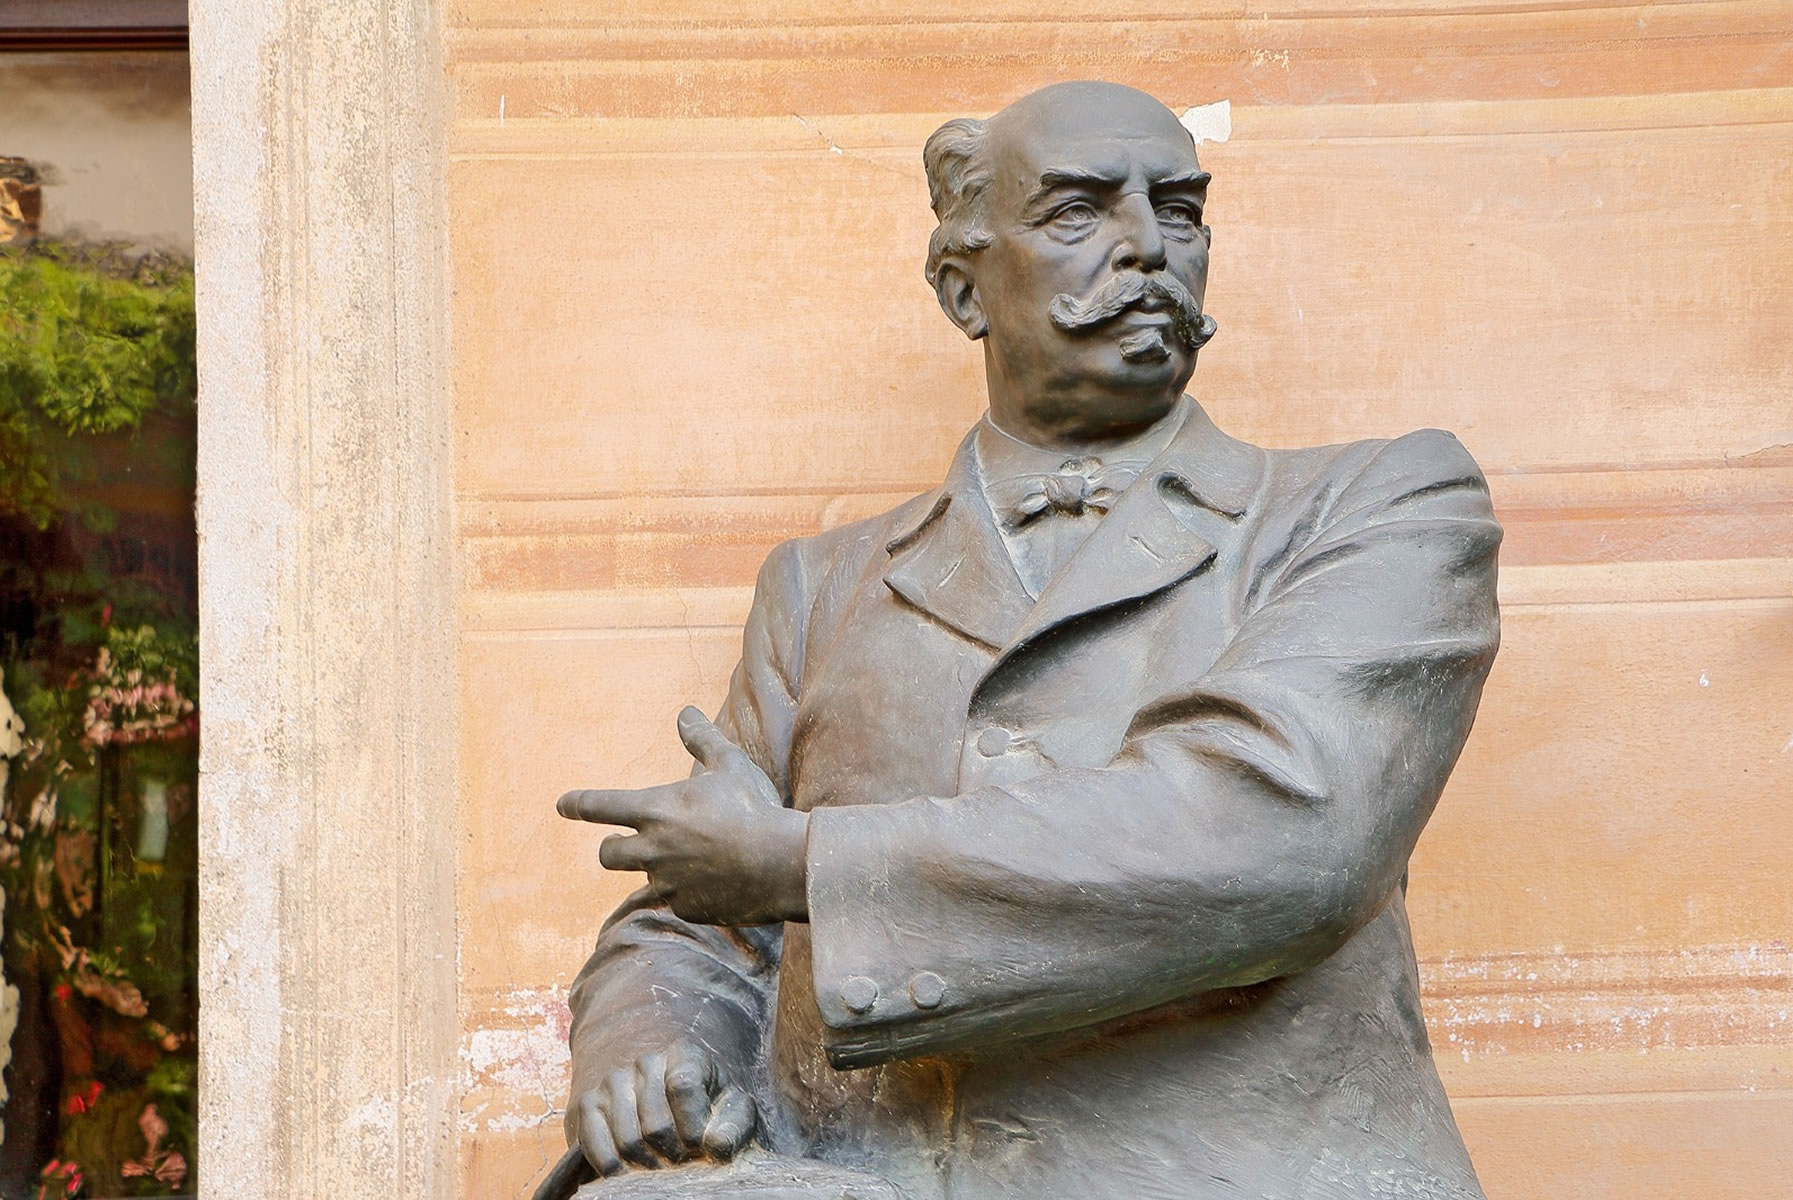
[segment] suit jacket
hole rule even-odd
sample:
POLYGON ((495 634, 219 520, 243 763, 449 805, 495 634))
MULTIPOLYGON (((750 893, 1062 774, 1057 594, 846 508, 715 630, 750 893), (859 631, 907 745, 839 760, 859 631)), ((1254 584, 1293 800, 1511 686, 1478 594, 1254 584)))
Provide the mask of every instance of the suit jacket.
POLYGON ((1499 635, 1494 581, 1499 533, 1481 472, 1452 435, 1429 429, 1392 441, 1270 452, 1230 439, 1188 400, 1184 425, 1034 603, 1022 591, 979 485, 968 437, 943 486, 880 517, 779 546, 763 567, 721 724, 810 819, 808 925, 736 929, 687 925, 640 893, 613 916, 572 992, 575 1089, 685 1034, 754 1069, 769 1146, 880 1172, 918 1199, 1481 1197, 1430 1056, 1403 899, 1405 864, 1467 736, 1499 635))

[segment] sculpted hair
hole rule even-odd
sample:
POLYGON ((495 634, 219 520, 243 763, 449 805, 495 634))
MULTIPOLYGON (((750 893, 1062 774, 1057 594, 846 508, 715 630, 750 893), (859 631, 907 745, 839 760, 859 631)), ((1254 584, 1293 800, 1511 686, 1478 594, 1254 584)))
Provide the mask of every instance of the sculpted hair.
POLYGON ((989 123, 969 117, 947 121, 928 138, 923 153, 932 206, 939 223, 930 238, 925 273, 928 283, 934 285, 940 263, 946 255, 972 252, 990 245, 994 238, 985 226, 984 200, 993 176, 988 153, 989 123))

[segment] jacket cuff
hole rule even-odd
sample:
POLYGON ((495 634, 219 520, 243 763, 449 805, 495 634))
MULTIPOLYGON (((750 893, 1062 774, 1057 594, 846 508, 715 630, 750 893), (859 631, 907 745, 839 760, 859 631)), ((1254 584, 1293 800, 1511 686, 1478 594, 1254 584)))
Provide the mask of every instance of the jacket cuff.
POLYGON ((912 894, 911 881, 898 877, 891 867, 902 859, 892 854, 895 826, 901 824, 901 806, 858 805, 812 810, 809 833, 807 886, 811 933, 814 992, 824 1025, 824 1046, 835 1067, 865 1067, 916 1052, 939 1033, 933 1023, 962 1009, 967 989, 954 986, 951 969, 942 961, 927 961, 927 951, 940 945, 926 936, 898 940, 896 929, 919 924, 924 928, 933 919, 912 894))

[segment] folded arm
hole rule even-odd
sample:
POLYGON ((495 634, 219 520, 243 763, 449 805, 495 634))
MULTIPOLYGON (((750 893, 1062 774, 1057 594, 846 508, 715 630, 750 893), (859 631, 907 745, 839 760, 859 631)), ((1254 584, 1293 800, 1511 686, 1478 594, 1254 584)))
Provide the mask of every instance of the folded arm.
POLYGON ((1140 709, 1115 759, 1104 768, 1055 770, 1016 785, 891 804, 831 808, 811 814, 808 881, 817 992, 835 1065, 856 1066, 1091 1025, 1209 989, 1253 983, 1304 969, 1326 959, 1385 905, 1463 744, 1499 637, 1494 591, 1498 530, 1479 471, 1454 439, 1430 431, 1389 444, 1325 507, 1316 531, 1264 584, 1259 605, 1206 676, 1140 709))

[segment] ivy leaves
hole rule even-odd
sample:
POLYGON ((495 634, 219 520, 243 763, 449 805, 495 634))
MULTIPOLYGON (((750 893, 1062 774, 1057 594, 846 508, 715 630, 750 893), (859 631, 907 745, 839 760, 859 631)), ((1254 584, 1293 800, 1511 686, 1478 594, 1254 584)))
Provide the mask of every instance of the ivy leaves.
POLYGON ((136 431, 156 412, 178 413, 191 408, 195 389, 193 279, 186 267, 137 268, 131 276, 99 257, 41 245, 28 250, 0 250, 0 516, 20 516, 39 529, 49 529, 65 512, 85 512, 81 486, 98 482, 99 466, 93 439, 136 431))

